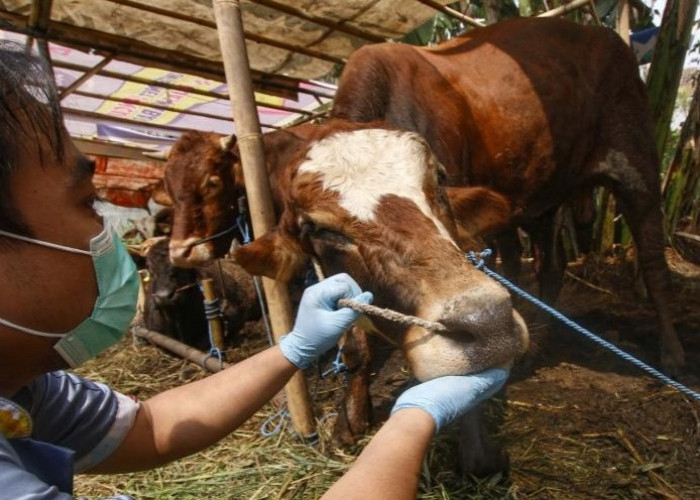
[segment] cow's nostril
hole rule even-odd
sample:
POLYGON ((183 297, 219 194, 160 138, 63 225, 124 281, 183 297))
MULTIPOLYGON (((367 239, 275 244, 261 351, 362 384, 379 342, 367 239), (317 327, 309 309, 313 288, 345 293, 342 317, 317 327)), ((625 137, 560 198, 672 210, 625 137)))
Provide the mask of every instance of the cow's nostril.
POLYGON ((172 264, 176 266, 183 265, 181 264, 186 263, 191 254, 193 247, 184 243, 186 242, 176 241, 172 241, 170 245, 169 252, 169 257, 172 264))

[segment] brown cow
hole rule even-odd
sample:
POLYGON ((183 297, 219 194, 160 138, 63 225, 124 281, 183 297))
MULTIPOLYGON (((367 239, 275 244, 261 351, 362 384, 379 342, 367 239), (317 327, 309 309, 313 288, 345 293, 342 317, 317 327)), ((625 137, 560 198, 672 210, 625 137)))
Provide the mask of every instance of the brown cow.
MULTIPOLYGON (((165 187, 172 200, 173 222, 171 233, 170 257, 173 264, 182 267, 194 267, 223 256, 228 252, 237 228, 236 220, 240 212, 239 201, 245 194, 244 178, 237 150, 235 136, 222 137, 214 133, 194 131, 186 131, 166 154, 167 163, 164 180, 165 187)), ((280 194, 276 188, 281 170, 288 160, 304 143, 314 124, 296 126, 292 129, 275 131, 264 135, 267 167, 275 206, 281 206, 280 194)))
MULTIPOLYGON (((556 258, 552 219, 557 208, 576 194, 602 184, 612 189, 637 245, 640 268, 661 323, 661 365, 674 374, 684 365, 684 352, 673 327, 669 308, 670 278, 663 254, 664 240, 660 207, 659 166, 647 104, 647 95, 633 54, 617 35, 607 28, 582 26, 562 19, 522 18, 501 22, 430 48, 391 43, 366 46, 353 53, 344 69, 331 115, 359 122, 383 119, 396 126, 422 133, 447 170, 449 185, 485 185, 505 196, 513 207, 512 225, 526 228, 541 242, 543 293, 551 299, 560 289, 563 273, 562 261, 556 258)), ((506 262, 518 262, 510 256, 506 262)))

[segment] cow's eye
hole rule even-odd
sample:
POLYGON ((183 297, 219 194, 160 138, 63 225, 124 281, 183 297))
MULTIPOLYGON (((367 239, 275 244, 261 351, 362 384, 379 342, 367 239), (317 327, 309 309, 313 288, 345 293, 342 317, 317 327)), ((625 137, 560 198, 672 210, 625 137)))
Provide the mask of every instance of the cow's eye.
POLYGON ((447 184, 447 175, 445 170, 441 168, 437 170, 437 177, 438 185, 439 185, 443 186, 447 184))
POLYGON ((318 226, 310 220, 304 220, 300 226, 300 238, 303 240, 310 238, 317 230, 318 226))
POLYGON ((350 239, 342 233, 319 225, 310 220, 306 220, 301 223, 300 232, 301 240, 322 240, 326 243, 338 244, 342 243, 343 244, 350 242, 350 239))
POLYGON ((206 183, 208 188, 215 188, 219 187, 222 183, 221 179, 219 176, 213 175, 208 178, 206 183))

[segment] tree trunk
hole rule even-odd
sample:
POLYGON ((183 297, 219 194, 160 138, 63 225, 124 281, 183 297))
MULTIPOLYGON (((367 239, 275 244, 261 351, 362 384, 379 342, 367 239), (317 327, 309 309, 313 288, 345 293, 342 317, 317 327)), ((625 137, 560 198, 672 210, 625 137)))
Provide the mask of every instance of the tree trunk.
POLYGON ((651 114, 655 127, 655 138, 659 157, 662 158, 667 142, 677 94, 686 55, 689 48, 692 28, 699 0, 668 0, 664 12, 658 41, 655 48, 647 80, 651 114))
POLYGON ((688 114, 680 133, 680 138, 673 158, 666 173, 662 187, 664 199, 667 227, 673 241, 676 231, 697 234, 700 230, 700 209, 699 205, 700 197, 700 88, 697 78, 694 83, 694 93, 688 114))

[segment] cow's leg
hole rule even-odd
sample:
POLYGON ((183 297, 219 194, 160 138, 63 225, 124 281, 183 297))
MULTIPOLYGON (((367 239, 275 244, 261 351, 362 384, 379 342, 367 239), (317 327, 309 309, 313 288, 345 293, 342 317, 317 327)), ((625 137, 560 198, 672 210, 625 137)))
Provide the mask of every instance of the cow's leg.
POLYGON ((465 474, 481 477, 503 471, 507 471, 509 463, 508 456, 502 448, 491 436, 485 425, 484 418, 483 404, 464 415, 459 422, 460 427, 459 444, 459 459, 461 471, 465 474))
POLYGON ((659 188, 657 179, 643 179, 639 172, 656 172, 655 168, 642 169, 638 171, 631 168, 628 157, 623 154, 611 152, 607 159, 613 171, 617 174, 613 189, 623 215, 633 236, 637 249, 637 259, 647 290, 659 317, 661 334, 660 343, 660 362, 664 370, 673 375, 677 375, 685 362, 685 353, 674 328, 670 309, 671 287, 670 273, 664 255, 663 215, 660 208, 661 202, 659 188))
MULTIPOLYGON (((539 286, 539 297, 548 304, 552 304, 558 296, 562 286, 564 273, 566 265, 566 255, 561 237, 561 222, 555 213, 542 216, 524 227, 530 238, 534 272, 537 278, 539 286)), ((548 322, 549 316, 545 314, 541 318, 544 322, 548 322)))
POLYGON ((343 349, 344 361, 348 368, 348 385, 343 404, 339 409, 333 433, 334 439, 343 444, 354 444, 357 438, 367 431, 371 417, 371 400, 369 392, 371 357, 367 333, 364 329, 354 326, 347 332, 343 349))
POLYGON ((554 215, 542 217, 536 225, 536 229, 531 232, 532 237, 536 263, 537 276, 539 284, 539 296, 546 304, 553 304, 561 291, 566 264, 566 255, 561 238, 562 216, 561 217, 561 206, 554 215))
POLYGON ((518 229, 514 227, 502 232, 497 239, 498 250, 501 256, 501 260, 504 276, 514 283, 518 283, 521 270, 521 265, 522 245, 518 236, 518 229))

